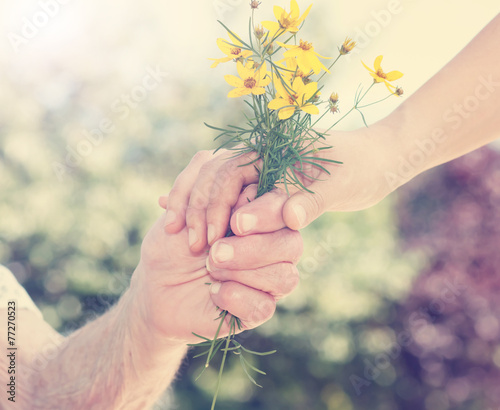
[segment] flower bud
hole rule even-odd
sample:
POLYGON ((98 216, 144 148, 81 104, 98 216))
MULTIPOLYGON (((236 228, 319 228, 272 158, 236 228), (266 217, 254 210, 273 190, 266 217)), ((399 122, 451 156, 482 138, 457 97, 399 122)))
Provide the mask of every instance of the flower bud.
POLYGON ((338 106, 339 98, 338 94, 336 93, 332 93, 330 96, 328 101, 329 103, 331 113, 334 114, 338 112, 339 110, 338 106))
POLYGON ((395 88, 394 94, 398 96, 402 96, 404 94, 404 90, 400 87, 399 86, 395 88))
POLYGON ((330 105, 331 104, 337 104, 339 100, 338 94, 336 93, 332 93, 329 98, 330 105))
POLYGON ((262 25, 260 25, 255 27, 254 32, 255 35, 258 40, 261 40, 264 35, 264 29, 262 25))
POLYGON ((257 9, 261 3, 262 2, 255 1, 257 0, 253 0, 250 2, 250 6, 252 10, 255 9, 257 9))
POLYGON ((339 51, 341 55, 345 55, 350 53, 354 48, 356 46, 356 42, 351 39, 348 37, 347 36, 344 42, 340 48, 339 51))
POLYGON ((273 53, 274 49, 274 43, 270 43, 270 45, 268 41, 266 41, 263 45, 265 49, 267 46, 267 51, 266 49, 267 54, 271 55, 273 53))

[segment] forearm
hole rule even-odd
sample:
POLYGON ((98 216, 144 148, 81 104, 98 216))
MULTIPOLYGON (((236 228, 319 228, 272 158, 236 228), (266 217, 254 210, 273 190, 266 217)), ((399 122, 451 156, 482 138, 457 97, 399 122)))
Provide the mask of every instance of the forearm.
POLYGON ((388 182, 394 183, 393 190, 421 172, 468 153, 496 139, 500 134, 500 55, 497 50, 500 39, 500 15, 494 18, 458 55, 390 115, 375 125, 391 138, 388 143, 393 145, 393 160, 389 161, 388 182))
POLYGON ((43 370, 33 375, 31 380, 32 390, 26 408, 35 409, 60 408, 85 409, 95 408, 118 409, 146 409, 153 404, 174 378, 186 350, 184 345, 163 345, 161 341, 147 334, 138 317, 129 291, 127 291, 116 306, 104 315, 71 335, 61 347, 57 357, 50 361, 43 370))

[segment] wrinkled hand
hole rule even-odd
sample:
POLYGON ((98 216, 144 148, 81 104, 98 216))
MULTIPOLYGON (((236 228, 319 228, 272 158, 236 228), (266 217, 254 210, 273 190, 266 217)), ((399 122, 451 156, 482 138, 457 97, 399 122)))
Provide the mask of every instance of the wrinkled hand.
MULTIPOLYGON (((282 215, 285 225, 295 230, 306 226, 326 211, 354 211, 367 208, 377 203, 392 191, 385 178, 384 171, 388 162, 395 157, 396 148, 390 144, 389 131, 375 124, 369 128, 348 132, 336 132, 329 135, 324 143, 333 149, 320 151, 317 156, 343 162, 343 165, 324 162, 318 162, 329 171, 330 175, 316 167, 305 168, 300 181, 315 194, 295 189, 290 190, 291 196, 284 205, 282 215)), ((189 238, 191 249, 198 250, 224 236, 226 229, 226 222, 243 186, 258 181, 258 173, 253 165, 241 166, 255 159, 249 154, 231 159, 232 151, 222 151, 215 156, 210 152, 200 152, 193 159, 187 168, 179 175, 168 199, 168 209, 165 228, 167 232, 174 233, 186 227, 190 233, 189 238)), ((257 226, 262 228, 264 224, 261 219, 269 219, 265 212, 258 215, 243 208, 233 214, 231 218, 231 228, 236 235, 244 235, 255 232, 257 226)), ((263 198, 274 194, 264 194, 263 198)))
MULTIPOLYGON (((247 201, 255 196, 256 186, 250 186, 241 195, 235 205, 235 209, 243 205, 250 206, 260 215, 263 209, 271 222, 271 231, 267 228, 262 234, 255 230, 253 234, 242 237, 229 237, 217 240, 210 249, 206 246, 194 252, 188 246, 188 227, 183 227, 176 233, 167 233, 164 228, 167 214, 162 215, 145 237, 142 246, 140 263, 130 283, 138 300, 137 305, 141 312, 141 316, 151 330, 162 337, 175 342, 190 343, 201 341, 191 333, 194 332, 212 339, 220 322, 214 320, 218 315, 217 306, 240 318, 245 329, 254 328, 271 318, 275 310, 276 300, 290 293, 297 286, 299 277, 296 265, 302 253, 302 240, 297 232, 285 228, 281 215, 281 207, 286 199, 286 195, 275 193, 273 204, 257 203, 256 207, 247 201)), ((227 317, 220 336, 226 336, 229 330, 227 317)), ((160 198, 160 205, 165 205, 165 198, 160 198)))

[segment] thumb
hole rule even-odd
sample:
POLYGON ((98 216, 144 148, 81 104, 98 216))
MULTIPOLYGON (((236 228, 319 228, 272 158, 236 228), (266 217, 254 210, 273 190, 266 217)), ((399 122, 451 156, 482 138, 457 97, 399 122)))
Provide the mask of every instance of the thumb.
POLYGON ((286 202, 283 208, 283 219, 287 227, 294 230, 297 230, 305 227, 325 212, 327 206, 326 202, 328 185, 322 182, 318 181, 307 188, 312 192, 303 191, 299 191, 292 195, 286 202))

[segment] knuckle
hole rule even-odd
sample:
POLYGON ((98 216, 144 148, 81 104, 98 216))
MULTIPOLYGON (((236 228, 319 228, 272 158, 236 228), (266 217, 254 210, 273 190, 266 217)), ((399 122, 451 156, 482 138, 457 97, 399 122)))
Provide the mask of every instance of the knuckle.
POLYGON ((202 209, 206 208, 208 201, 209 196, 207 192, 205 187, 203 188, 195 187, 192 192, 191 195, 189 203, 189 208, 202 209))
POLYGON ((322 193, 320 192, 316 192, 312 194, 310 194, 307 196, 309 199, 309 203, 314 213, 316 213, 323 209, 324 207, 325 200, 322 193))
POLYGON ((200 175, 205 175, 205 176, 209 175, 213 173, 214 163, 213 165, 212 161, 207 161, 209 162, 205 162, 200 168, 200 175))
POLYGON ((226 180, 234 178, 238 175, 238 170, 240 172, 238 159, 232 159, 225 162, 218 168, 217 175, 217 179, 220 180, 226 180))

